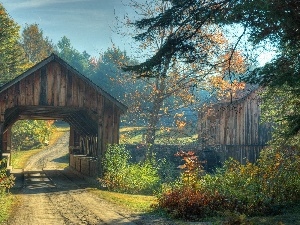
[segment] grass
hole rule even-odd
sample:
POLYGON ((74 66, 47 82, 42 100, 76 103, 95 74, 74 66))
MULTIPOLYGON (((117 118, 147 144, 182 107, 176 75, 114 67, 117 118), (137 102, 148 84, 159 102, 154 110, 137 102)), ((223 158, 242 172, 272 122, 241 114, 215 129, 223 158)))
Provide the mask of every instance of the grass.
MULTIPOLYGON (((282 214, 266 216, 247 217, 245 216, 240 222, 240 223, 236 222, 231 224, 235 224, 256 225, 296 225, 300 224, 300 205, 296 206, 291 206, 290 208, 283 210, 282 214)), ((234 216, 228 216, 219 218, 217 217, 211 218, 207 218, 201 222, 209 222, 212 224, 217 225, 221 225, 225 223, 223 222, 233 218, 238 218, 238 215, 234 216)), ((185 223, 182 223, 182 225, 185 225, 185 223)))
POLYGON ((268 225, 272 224, 277 225, 293 225, 300 224, 300 205, 296 205, 298 206, 292 206, 289 208, 284 210, 282 214, 277 215, 273 216, 263 216, 250 218, 250 220, 253 224, 268 225))
POLYGON ((12 209, 13 202, 14 196, 9 193, 0 193, 0 224, 8 219, 9 216, 12 209))
MULTIPOLYGON (((36 148, 38 149, 33 149, 22 151, 23 150, 16 151, 12 151, 11 157, 11 162, 13 169, 21 169, 25 167, 26 163, 30 157, 38 153, 44 149, 42 148, 36 148)), ((57 139, 61 137, 65 132, 69 130, 69 128, 67 127, 57 127, 51 136, 49 143, 49 145, 51 145, 57 141, 57 139)))
MULTIPOLYGON (((162 127, 156 131, 156 138, 155 143, 158 144, 187 144, 195 142, 197 140, 197 136, 196 131, 194 128, 190 127, 179 128, 175 127, 162 127)), ((123 144, 137 144, 144 143, 145 141, 146 131, 147 127, 123 127, 121 128, 120 129, 120 143, 123 144)))
POLYGON ((136 195, 120 193, 96 189, 89 189, 89 191, 99 197, 115 204, 119 205, 124 208, 134 212, 141 213, 147 213, 153 211, 153 207, 152 209, 151 207, 152 204, 156 203, 157 199, 153 196, 140 195, 136 195))

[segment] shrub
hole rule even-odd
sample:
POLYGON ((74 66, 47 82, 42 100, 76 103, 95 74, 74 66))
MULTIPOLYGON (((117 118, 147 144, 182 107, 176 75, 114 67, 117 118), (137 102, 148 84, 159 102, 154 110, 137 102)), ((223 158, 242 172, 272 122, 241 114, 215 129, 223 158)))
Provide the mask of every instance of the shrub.
POLYGON ((52 125, 54 121, 52 120, 20 120, 15 123, 12 128, 12 142, 15 150, 16 149, 28 149, 34 147, 39 147, 42 145, 48 144, 50 135, 51 135, 53 131, 53 127, 52 125))
POLYGON ((217 170, 215 174, 207 174, 204 176, 200 176, 196 169, 198 163, 192 160, 186 155, 182 153, 181 155, 185 161, 185 166, 180 166, 184 170, 180 182, 174 183, 172 187, 164 188, 159 197, 158 206, 164 209, 175 216, 190 219, 203 217, 218 214, 227 210, 233 213, 238 213, 241 215, 268 215, 278 213, 280 208, 287 205, 299 202, 300 198, 300 151, 296 149, 289 149, 278 151, 268 148, 261 152, 260 158, 255 164, 248 162, 244 165, 230 158, 222 168, 217 170))
POLYGON ((103 163, 104 173, 103 178, 99 179, 100 183, 104 186, 111 190, 120 192, 133 193, 152 193, 158 188, 160 181, 158 170, 153 163, 154 162, 147 161, 140 163, 134 164, 129 162, 131 157, 129 153, 124 146, 120 145, 109 145, 104 157, 103 163))
POLYGON ((160 195, 158 205, 174 217, 192 220, 199 218, 208 216, 212 215, 217 211, 221 210, 226 201, 226 198, 218 193, 206 193, 196 189, 182 186, 183 187, 176 188, 170 191, 164 193, 160 195))
POLYGON ((182 151, 180 151, 176 153, 175 156, 181 157, 184 162, 184 164, 177 167, 179 168, 183 171, 181 175, 181 179, 184 185, 190 187, 194 187, 202 174, 203 174, 203 167, 195 154, 195 152, 191 151, 186 152, 182 151))
POLYGON ((0 203, 1 201, 0 208, 0 223, 5 221, 9 216, 9 214, 12 204, 12 197, 8 191, 9 189, 13 187, 15 178, 13 175, 9 175, 8 176, 6 166, 7 168, 7 163, 6 159, 2 159, 1 161, 0 159, 0 203))
POLYGON ((144 161, 146 162, 136 164, 132 164, 128 166, 127 171, 126 170, 127 175, 124 180, 125 185, 126 189, 125 191, 131 193, 137 193, 152 194, 156 189, 157 191, 160 181, 160 177, 159 177, 157 169, 153 166, 153 164, 148 161, 144 161))
POLYGON ((4 191, 11 189, 9 188, 13 187, 15 178, 13 175, 9 175, 7 174, 6 163, 6 159, 2 159, 4 160, 0 160, 0 194, 6 192, 4 191))

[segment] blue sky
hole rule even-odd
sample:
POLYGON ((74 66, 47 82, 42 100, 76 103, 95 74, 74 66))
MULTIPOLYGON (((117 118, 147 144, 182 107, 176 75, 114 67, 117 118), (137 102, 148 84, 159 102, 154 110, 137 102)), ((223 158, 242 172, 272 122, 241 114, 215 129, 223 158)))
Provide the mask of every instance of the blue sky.
MULTIPOLYGON (((23 28, 26 23, 29 24, 37 23, 44 33, 47 36, 56 44, 63 36, 67 36, 71 41, 73 47, 81 52, 85 50, 93 56, 98 56, 99 53, 103 52, 114 43, 122 50, 126 50, 128 54, 131 54, 136 57, 135 51, 131 51, 133 41, 130 36, 123 36, 117 35, 113 28, 116 23, 115 15, 123 18, 126 13, 129 13, 131 18, 134 16, 133 10, 129 7, 124 6, 131 0, 0 0, 12 18, 23 28)), ((268 51, 263 51, 257 59, 262 65, 271 58, 273 54, 268 51)), ((139 2, 144 2, 147 0, 135 0, 139 2)))
POLYGON ((124 37, 120 38, 112 29, 116 23, 115 14, 121 16, 121 17, 130 11, 129 7, 123 6, 130 0, 44 0, 0 0, 7 11, 14 20, 23 28, 26 23, 29 24, 37 23, 43 31, 45 36, 48 36, 56 44, 63 36, 67 36, 71 40, 72 46, 81 52, 85 50, 90 54, 94 56, 112 46, 112 41, 123 50, 128 50, 131 41, 133 40, 129 37, 124 37))

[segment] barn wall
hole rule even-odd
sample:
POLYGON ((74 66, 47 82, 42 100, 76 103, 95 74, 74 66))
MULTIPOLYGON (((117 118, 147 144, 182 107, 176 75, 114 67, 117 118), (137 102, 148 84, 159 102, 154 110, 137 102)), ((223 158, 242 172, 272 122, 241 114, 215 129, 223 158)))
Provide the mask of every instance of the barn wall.
POLYGON ((264 147, 271 138, 271 131, 270 125, 261 123, 260 121, 261 111, 259 106, 261 101, 256 90, 245 97, 232 103, 225 103, 215 104, 202 109, 199 114, 198 131, 198 136, 199 144, 201 149, 213 149, 218 151, 223 161, 231 157, 236 159, 243 163, 247 160, 251 161, 255 161, 259 155, 259 151, 264 147))

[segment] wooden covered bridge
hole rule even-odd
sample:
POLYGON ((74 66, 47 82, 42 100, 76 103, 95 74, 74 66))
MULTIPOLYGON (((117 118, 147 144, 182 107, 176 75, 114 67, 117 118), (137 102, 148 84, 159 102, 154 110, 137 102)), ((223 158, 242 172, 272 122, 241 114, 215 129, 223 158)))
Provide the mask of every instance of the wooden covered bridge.
POLYGON ((118 143, 119 139, 119 133, 120 115, 126 111, 127 107, 107 93, 73 68, 55 54, 53 54, 13 80, 7 83, 0 88, 0 141, 0 149, 1 155, 5 153, 9 154, 11 150, 11 127, 18 119, 31 119, 62 120, 70 124, 70 138, 69 142, 70 158, 70 166, 74 168, 80 172, 90 176, 96 176, 101 174, 101 160, 105 151, 107 144, 112 143, 118 143))

